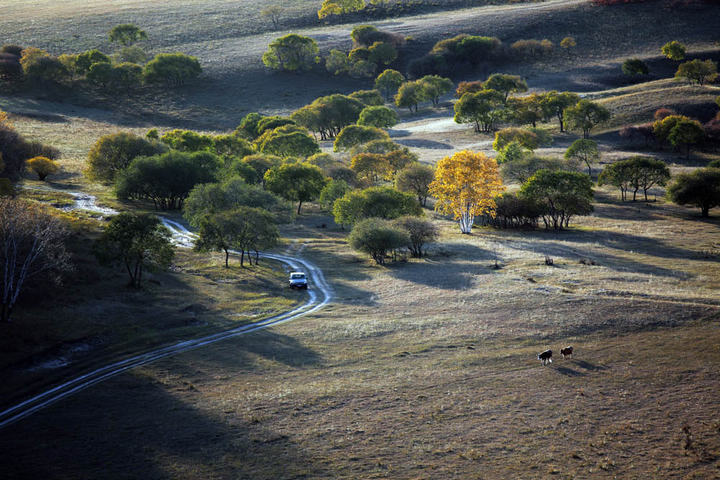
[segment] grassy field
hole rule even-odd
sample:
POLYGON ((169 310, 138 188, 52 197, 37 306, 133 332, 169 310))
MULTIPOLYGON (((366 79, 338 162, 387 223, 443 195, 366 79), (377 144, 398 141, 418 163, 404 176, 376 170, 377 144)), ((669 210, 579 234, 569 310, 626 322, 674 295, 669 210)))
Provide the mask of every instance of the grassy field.
MULTIPOLYGON (((314 204, 282 231, 285 251, 306 257, 322 268, 335 292, 334 302, 314 316, 157 362, 86 390, 0 432, 0 462, 3 479, 148 478, 229 479, 354 478, 564 478, 720 478, 720 427, 717 395, 720 378, 720 218, 700 219, 698 211, 665 202, 663 188, 652 189, 650 202, 620 202, 618 192, 597 187, 594 214, 576 219, 568 232, 476 230, 472 236, 460 235, 456 224, 427 210, 443 233, 426 258, 379 267, 347 246, 343 232, 314 204), (543 368, 534 356, 550 347, 556 362, 543 368), (565 345, 575 346, 574 359, 556 358, 565 345)), ((88 150, 100 135, 122 130, 142 134, 154 126, 224 131, 235 126, 247 111, 286 113, 322 94, 370 87, 369 81, 267 73, 259 63, 260 54, 278 33, 258 16, 260 7, 277 2, 130 0, 90 3, 10 0, 0 19, 3 41, 32 44, 58 52, 108 46, 105 34, 114 23, 136 22, 150 33, 150 51, 179 50, 200 56, 206 73, 201 84, 110 108, 111 98, 84 105, 0 93, 0 105, 21 133, 62 149, 63 172, 51 180, 58 192, 24 191, 23 196, 62 208, 73 200, 66 191, 81 190, 98 196, 100 204, 119 209, 138 207, 117 202, 110 187, 91 183, 83 175, 88 150)), ((222 258, 180 250, 170 272, 153 275, 142 291, 127 290, 123 271, 99 267, 89 252, 100 223, 90 215, 73 213, 74 282, 48 291, 42 304, 22 305, 16 321, 0 334, 0 406, 11 404, 69 374, 160 345, 239 325, 292 307, 306 297, 284 288, 286 274, 281 265, 266 261, 258 267, 222 269, 222 258)), ((505 43, 521 38, 577 38, 577 50, 529 65, 508 65, 502 70, 526 76, 532 89, 575 89, 601 101, 613 111, 613 121, 597 131, 604 163, 637 153, 637 147, 620 143, 616 130, 624 124, 650 121, 657 107, 711 113, 718 87, 693 87, 671 79, 675 65, 658 57, 659 46, 674 38, 689 43, 692 56, 718 55, 712 43, 720 21, 711 8, 670 11, 648 4, 599 9, 585 2, 561 1, 540 4, 474 8, 378 21, 381 27, 412 37, 407 54, 424 54, 436 40, 463 32, 499 36, 505 43), (629 55, 649 59, 652 72, 647 82, 632 85, 618 74, 620 62, 629 55)), ((416 116, 404 113, 392 136, 430 164, 462 147, 492 153, 491 137, 451 124, 452 104, 447 101, 416 116)), ((351 24, 304 29, 325 49, 348 45, 351 24)), ((559 156, 578 135, 558 133, 555 124, 546 124, 556 134, 555 143, 538 154, 559 156)), ((668 162, 674 173, 690 168, 680 153, 648 151, 668 162)), ((298 0, 283 3, 294 16, 320 1, 298 0)), ((718 157, 717 152, 694 153, 692 167, 718 157)), ((26 178, 26 187, 43 186, 26 178)), ((485 78, 485 70, 467 79, 485 78)))

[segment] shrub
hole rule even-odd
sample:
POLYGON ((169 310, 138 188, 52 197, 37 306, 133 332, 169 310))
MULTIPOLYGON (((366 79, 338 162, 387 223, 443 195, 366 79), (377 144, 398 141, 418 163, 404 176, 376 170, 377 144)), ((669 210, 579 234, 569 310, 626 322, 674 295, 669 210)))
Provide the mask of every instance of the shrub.
POLYGON ((135 158, 152 156, 166 152, 168 149, 166 145, 129 133, 122 132, 106 135, 97 140, 88 154, 88 174, 92 179, 107 182, 112 182, 117 174, 128 167, 135 158))
POLYGON ((535 200, 520 196, 516 193, 504 193, 495 199, 496 206, 494 210, 494 215, 486 214, 480 219, 481 224, 492 226, 496 228, 536 228, 539 220, 543 212, 542 208, 535 200))
POLYGON ((366 106, 380 106, 384 105, 384 101, 382 96, 378 90, 362 90, 351 93, 348 97, 357 100, 366 106))
MULTIPOLYGON (((0 118, 0 177, 9 179, 15 181, 19 179, 25 170, 26 166, 26 160, 30 158, 41 156, 54 160, 60 156, 60 152, 56 149, 36 141, 28 141, 13 128, 9 123, 5 122, 0 118)), ((0 117, 2 117, 4 112, 0 112, 0 117)))
POLYGON ((351 191, 335 202, 333 208, 333 213, 336 223, 340 225, 351 225, 363 219, 373 217, 388 219, 393 219, 407 215, 417 216, 422 214, 422 209, 412 194, 404 193, 389 187, 371 187, 360 191, 351 191))
POLYGON ((275 70, 288 71, 308 71, 320 60, 317 56, 319 50, 316 42, 312 38, 295 34, 288 34, 273 41, 269 46, 267 51, 263 54, 262 59, 263 63, 268 67, 275 70))
POLYGON ((649 73, 649 69, 646 63, 641 60, 636 58, 632 58, 624 61, 622 65, 622 70, 625 75, 632 77, 648 75, 649 73))
POLYGON ((657 110, 656 110, 654 114, 654 120, 657 121, 662 120, 667 117, 671 115, 675 115, 677 114, 674 110, 666 108, 661 108, 657 110))
POLYGON ((692 83, 696 83, 703 86, 706 83, 715 81, 718 77, 717 68, 717 63, 709 59, 703 60, 696 59, 691 61, 685 62, 679 65, 678 69, 675 75, 676 78, 685 78, 692 83))
POLYGON ((395 180, 395 186, 399 191, 411 193, 415 194, 420 204, 425 207, 429 193, 429 186, 434 179, 434 171, 432 167, 418 163, 414 163, 398 171, 395 180))
POLYGON ((344 196, 350 189, 349 185, 343 180, 332 180, 327 183, 321 192, 319 198, 319 203, 327 210, 331 210, 336 200, 344 196))
POLYGON ((495 139, 493 143, 493 149, 496 151, 500 151, 511 142, 517 142, 526 149, 532 151, 538 148, 539 144, 539 139, 537 135, 529 130, 515 127, 508 127, 500 130, 496 132, 495 139))
POLYGON ((149 83, 163 83, 169 86, 179 86, 198 77, 202 72, 202 68, 197 58, 180 53, 160 53, 144 67, 143 74, 144 80, 149 83))
POLYGON ((523 40, 518 40, 511 45, 512 50, 518 58, 525 59, 536 59, 550 54, 553 50, 553 43, 547 39, 542 40, 530 39, 525 39, 523 40))
POLYGON ((456 90, 456 97, 460 98, 466 93, 476 93, 484 89, 483 82, 479 81, 463 81, 459 83, 459 84, 456 90))
POLYGON ((408 237, 408 242, 406 246, 414 258, 422 258, 424 253, 422 248, 428 243, 433 242, 439 237, 439 232, 436 226, 431 222, 417 217, 409 216, 404 216, 393 221, 393 225, 407 233, 408 237))
POLYGON ((389 128, 397 124, 399 120, 397 113, 388 107, 382 106, 368 106, 360 114, 358 121, 358 125, 375 127, 380 128, 389 128))
POLYGON ((357 223, 348 238, 348 241, 352 248, 369 254, 375 261, 378 265, 383 265, 388 252, 404 247, 410 243, 409 235, 404 231, 381 219, 373 218, 368 218, 357 223))
POLYGON ((681 43, 677 41, 670 41, 661 47, 661 52, 669 59, 677 61, 682 61, 685 57, 686 51, 686 47, 681 43))
POLYGON ((681 205, 692 205, 701 208, 701 216, 705 218, 709 217, 709 210, 720 205, 720 168, 706 168, 704 169, 699 169, 691 173, 684 173, 677 175, 673 184, 670 185, 667 191, 668 197, 674 202, 681 205))
POLYGON ((55 162, 46 157, 38 156, 27 160, 26 164, 28 169, 36 174, 39 180, 44 181, 47 176, 55 174, 60 170, 60 166, 55 162))

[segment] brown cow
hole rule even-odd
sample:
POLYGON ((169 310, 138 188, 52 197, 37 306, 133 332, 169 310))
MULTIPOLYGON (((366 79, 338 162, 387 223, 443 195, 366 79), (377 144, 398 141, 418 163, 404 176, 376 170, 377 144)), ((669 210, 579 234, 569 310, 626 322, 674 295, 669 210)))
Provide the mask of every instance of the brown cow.
POLYGON ((568 357, 572 357, 573 352, 573 348, 572 346, 568 346, 566 347, 561 349, 560 352, 562 357, 564 358, 568 357))

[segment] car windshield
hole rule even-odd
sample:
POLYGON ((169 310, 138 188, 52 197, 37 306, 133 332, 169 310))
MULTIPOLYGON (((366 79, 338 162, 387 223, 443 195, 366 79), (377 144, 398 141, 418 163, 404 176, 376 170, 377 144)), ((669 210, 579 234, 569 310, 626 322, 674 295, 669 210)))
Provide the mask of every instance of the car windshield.
POLYGON ((303 274, 292 274, 291 277, 291 279, 304 279, 305 277, 305 275, 303 274))

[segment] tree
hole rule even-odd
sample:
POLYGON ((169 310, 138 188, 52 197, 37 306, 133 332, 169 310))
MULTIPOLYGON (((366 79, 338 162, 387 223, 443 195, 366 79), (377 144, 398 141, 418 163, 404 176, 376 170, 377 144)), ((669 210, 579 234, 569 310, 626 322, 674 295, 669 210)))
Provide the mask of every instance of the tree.
POLYGON ((0 168, 0 177, 6 178, 12 181, 17 181, 25 171, 26 167, 26 160, 38 156, 43 156, 52 160, 58 158, 60 153, 57 149, 43 144, 37 141, 29 141, 19 134, 10 123, 6 121, 6 117, 4 112, 0 111, 0 168))
POLYGON ((494 90, 483 90, 479 92, 465 94, 454 104, 454 121, 457 123, 470 123, 474 124, 475 132, 488 132, 492 130, 495 124, 501 117, 503 113, 503 97, 501 93, 494 90))
POLYGON ((88 174, 91 179, 109 183, 113 181, 118 173, 128 167, 134 158, 143 156, 145 157, 152 156, 166 152, 168 148, 163 144, 129 133, 122 132, 106 135, 97 140, 88 154, 88 174))
POLYGON ((326 184, 326 180, 320 169, 312 165, 300 164, 286 164, 272 168, 265 173, 265 180, 267 189, 287 200, 298 201, 297 214, 300 215, 302 203, 307 201, 311 201, 317 198, 326 184))
POLYGON ((197 58, 181 53, 162 53, 155 56, 155 58, 145 65, 143 72, 143 77, 146 82, 151 83, 163 83, 169 86, 179 86, 198 77, 202 72, 202 68, 197 58))
POLYGON ((113 88, 125 90, 127 93, 141 84, 143 71, 141 66, 129 62, 125 62, 114 66, 111 71, 111 84, 113 88))
POLYGON ((225 135, 219 135, 212 137, 212 144, 210 150, 222 158, 227 163, 235 159, 241 159, 254 153, 253 149, 249 142, 242 138, 234 134, 229 134, 225 135))
POLYGON ((135 46, 128 46, 124 47, 114 54, 113 57, 116 63, 130 63, 134 64, 141 65, 147 62, 148 58, 147 54, 142 48, 135 46))
POLYGON ((545 111, 543 103, 545 96, 533 93, 527 96, 518 98, 509 98, 506 103, 507 107, 511 113, 512 122, 522 125, 531 124, 534 129, 537 125, 537 122, 543 119, 545 115, 545 111))
POLYGON ((518 158, 507 160, 502 164, 501 169, 502 178, 507 182, 515 182, 523 184, 536 173, 541 170, 549 170, 553 171, 568 170, 571 168, 567 163, 559 159, 554 158, 542 157, 534 155, 523 155, 518 158))
POLYGON ((572 48, 576 47, 577 45, 575 38, 573 37, 568 36, 563 38, 560 43, 560 47, 564 49, 569 51, 572 48))
POLYGON ((300 125, 320 134, 322 140, 327 140, 336 137, 344 127, 357 122, 360 112, 366 107, 363 103, 357 99, 348 96, 337 94, 318 98, 310 104, 298 110, 291 115, 291 119, 300 125))
POLYGON ((332 180, 328 182, 320 193, 319 202, 324 208, 331 211, 334 204, 337 199, 343 197, 350 189, 350 188, 347 182, 343 180, 332 180))
POLYGON ((109 33, 109 38, 111 42, 117 42, 124 46, 129 46, 137 42, 148 38, 146 32, 132 24, 121 24, 112 28, 109 33))
POLYGON ((421 82, 417 81, 403 83, 399 88, 395 98, 395 106, 408 108, 411 113, 418 110, 418 105, 423 99, 423 86, 421 82))
POLYGON ((501 165, 507 162, 511 162, 521 160, 530 154, 531 152, 524 147, 517 141, 511 141, 500 150, 496 158, 499 165, 501 165))
POLYGON ((428 243, 433 242, 439 237, 439 232, 436 226, 430 222, 417 217, 409 216, 405 216, 397 219, 393 222, 394 225, 408 233, 408 242, 407 247, 413 257, 418 258, 422 258, 423 254, 423 247, 428 243))
POLYGON ((405 78, 401 73, 396 70, 390 69, 386 69, 376 77, 374 87, 383 93, 386 99, 390 99, 398 90, 405 80, 405 78))
POLYGON ((294 71, 309 71, 318 60, 318 46, 314 39, 296 34, 288 34, 273 41, 269 46, 267 51, 263 54, 262 59, 263 63, 268 67, 275 70, 296 72, 294 71))
POLYGON ((703 218, 708 218, 710 209, 720 206, 720 168, 707 168, 696 170, 690 173, 684 173, 677 175, 674 182, 668 187, 667 194, 671 201, 680 205, 691 205, 699 207, 703 218))
POLYGON ((503 103, 507 103, 507 100, 510 93, 524 92, 528 90, 527 83, 519 76, 503 74, 492 74, 486 81, 484 84, 484 89, 494 90, 503 94, 503 103))
POLYGON ((587 139, 579 139, 574 141, 564 154, 564 158, 569 161, 576 161, 585 163, 588 169, 588 176, 592 176, 591 164, 600 160, 600 156, 597 144, 595 141, 587 139))
POLYGON ((390 171, 390 165, 385 155, 374 153, 360 153, 352 157, 351 162, 351 168, 356 172, 358 177, 365 180, 368 183, 374 184, 380 179, 388 175, 390 171))
POLYGON ((437 106, 439 102, 439 97, 452 91, 454 87, 452 80, 436 75, 428 75, 423 77, 419 81, 421 84, 423 92, 422 98, 428 98, 432 101, 433 105, 437 106))
POLYGON ((380 106, 384 105, 383 97, 378 90, 361 90, 352 93, 348 96, 351 98, 359 101, 365 106, 380 106))
POLYGON ((589 138, 589 134, 592 128, 609 120, 611 116, 610 112, 606 108, 599 104, 586 99, 581 99, 574 107, 570 107, 565 110, 565 127, 570 130, 582 130, 583 134, 583 138, 589 138))
POLYGON ((110 63, 102 62, 91 64, 86 76, 86 77, 89 82, 102 88, 104 88, 110 85, 113 79, 113 68, 110 63))
POLYGON ((147 199, 152 200, 156 209, 181 209, 185 200, 195 185, 216 181, 221 164, 220 159, 212 153, 206 152, 187 153, 185 152, 171 151, 166 153, 150 157, 140 157, 133 160, 129 167, 116 176, 116 193, 119 199, 147 199))
POLYGON ((369 254, 375 261, 379 265, 383 265, 388 252, 404 247, 410 243, 409 236, 406 232, 393 225, 388 221, 376 218, 368 218, 357 223, 348 238, 348 241, 352 248, 369 254))
POLYGON ((387 219, 394 219, 406 215, 418 216, 422 214, 422 209, 413 195, 401 192, 389 187, 372 187, 359 191, 351 191, 342 197, 336 200, 333 206, 333 214, 336 223, 340 225, 351 225, 363 219, 373 217, 387 219))
POLYGON ((697 59, 680 64, 674 78, 685 78, 692 83, 696 83, 702 86, 703 85, 708 82, 713 82, 718 77, 717 68, 717 63, 709 59, 703 60, 697 59))
POLYGON ((695 144, 703 140, 705 136, 705 132, 701 125, 697 120, 681 119, 671 129, 667 138, 674 147, 678 148, 684 145, 686 148, 686 160, 689 160, 691 145, 695 144))
POLYGON ((496 161, 480 153, 465 150, 456 153, 450 157, 446 157, 438 162, 435 179, 430 185, 430 194, 437 198, 436 209, 442 213, 452 215, 459 223, 462 234, 470 234, 476 216, 491 212, 495 205, 494 198, 504 190, 496 161))
POLYGON ((239 135, 247 139, 253 140, 259 136, 257 129, 258 122, 264 117, 256 112, 251 112, 246 115, 241 121, 240 125, 235 129, 235 134, 239 135))
POLYGON ((333 151, 346 151, 356 146, 364 144, 374 140, 389 140, 389 135, 385 131, 375 127, 356 125, 350 125, 343 128, 337 136, 334 143, 333 151))
POLYGON ((606 184, 610 184, 620 188, 622 200, 626 200, 627 193, 632 187, 633 191, 633 201, 636 201, 636 196, 638 191, 643 190, 645 201, 648 201, 647 193, 649 189, 656 185, 664 186, 671 177, 670 171, 666 164, 660 160, 649 157, 635 156, 628 159, 613 163, 604 169, 598 181, 599 185, 606 184))
POLYGON ((221 183, 214 183, 198 184, 193 188, 184 204, 183 214, 185 219, 195 228, 199 228, 203 218, 212 214, 235 209, 243 206, 259 208, 263 208, 273 214, 276 222, 287 222, 292 218, 292 207, 287 202, 270 192, 257 185, 249 185, 238 177, 228 179, 221 183))
POLYGON ((69 257, 64 247, 67 234, 66 230, 58 219, 47 213, 38 206, 25 201, 8 198, 0 198, 0 285, 2 289, 0 293, 0 321, 5 323, 9 322, 19 296, 28 281, 43 277, 59 282, 61 273, 70 269, 69 257))
POLYGON ((92 49, 77 55, 74 63, 75 71, 81 75, 87 75, 92 65, 98 63, 105 63, 110 64, 111 60, 108 56, 96 49, 92 49))
POLYGON ((23 69, 24 73, 28 74, 27 73, 28 67, 39 59, 45 57, 50 57, 50 54, 44 50, 34 47, 29 47, 22 50, 22 53, 19 61, 23 69))
POLYGON ((264 189, 265 185, 265 180, 264 176, 267 171, 274 167, 278 166, 282 163, 282 159, 276 156, 263 154, 256 154, 252 155, 249 155, 242 158, 241 162, 251 167, 254 171, 256 180, 254 183, 261 183, 264 189))
POLYGON ((395 186, 399 191, 412 193, 415 194, 421 206, 426 206, 430 185, 434 179, 435 173, 433 169, 429 166, 423 165, 419 163, 415 163, 406 167, 398 172, 395 179, 395 186))
POLYGON ((591 202, 593 198, 592 181, 588 175, 576 172, 540 170, 531 177, 522 187, 520 191, 522 196, 536 202, 542 206, 544 223, 547 229, 552 225, 553 229, 558 230, 568 227, 571 217, 575 215, 588 215, 593 209, 591 202))
POLYGON ((200 222, 199 235, 194 248, 198 251, 223 251, 225 255, 225 267, 229 269, 229 255, 232 249, 238 249, 241 253, 241 267, 244 267, 244 259, 246 251, 252 265, 251 249, 256 252, 256 264, 260 249, 274 247, 279 239, 279 233, 273 217, 269 212, 260 208, 242 206, 232 210, 220 212, 205 216, 200 222))
POLYGON ((627 192, 630 190, 634 176, 633 167, 630 161, 625 160, 621 161, 615 162, 605 167, 598 177, 598 186, 611 185, 619 188, 621 193, 621 200, 624 201, 627 199, 627 192))
POLYGON ((358 121, 358 125, 375 127, 380 128, 389 128, 397 124, 399 120, 397 113, 388 107, 382 106, 368 106, 360 114, 358 121))
POLYGON ((319 147, 315 139, 305 132, 297 131, 286 131, 285 127, 281 127, 273 130, 271 134, 262 142, 259 149, 262 153, 267 154, 274 155, 285 158, 290 157, 297 157, 306 158, 320 151, 319 147))
POLYGON ((124 266, 130 278, 130 286, 140 289, 144 270, 157 271, 167 269, 170 265, 175 254, 170 233, 156 216, 144 214, 120 213, 112 218, 95 245, 94 252, 100 262, 106 265, 115 265, 119 264, 124 266))
POLYGON ((43 83, 59 83, 65 80, 69 77, 69 72, 63 63, 58 60, 58 58, 50 56, 40 56, 24 64, 24 69, 27 79, 43 83))
POLYGON ((681 43, 677 41, 670 41, 661 47, 661 52, 669 59, 676 61, 682 61, 685 57, 686 51, 686 47, 681 43))
POLYGON ((372 63, 379 66, 387 66, 396 60, 398 56, 398 52, 393 44, 386 42, 375 42, 368 48, 369 52, 369 56, 367 60, 372 63))
POLYGON ((631 58, 624 61, 622 65, 622 72, 626 75, 630 77, 643 76, 649 74, 649 69, 646 63, 639 59, 635 58, 631 58))
POLYGON ((55 162, 46 157, 41 156, 37 156, 26 161, 28 169, 38 175, 38 180, 44 181, 48 175, 52 175, 58 172, 60 169, 59 165, 55 162))
POLYGON ((365 8, 365 4, 364 0, 324 0, 320 8, 317 13, 320 20, 332 15, 341 15, 362 10, 365 8))
POLYGON ((261 9, 260 13, 262 17, 270 19, 272 23, 274 28, 278 28, 280 21, 281 17, 285 11, 285 8, 279 5, 272 5, 261 9))
POLYGON ((563 92, 551 91, 545 94, 542 104, 544 110, 547 118, 554 116, 559 120, 560 132, 564 132, 564 126, 565 122, 564 117, 564 112, 570 107, 577 104, 581 98, 577 94, 570 92, 563 92))
POLYGON ((484 90, 483 82, 479 81, 461 81, 458 85, 455 94, 457 98, 461 98, 465 93, 474 93, 484 90))
POLYGON ((517 142, 523 147, 531 151, 536 150, 539 146, 539 139, 537 135, 531 131, 523 128, 509 127, 500 130, 496 132, 495 139, 493 143, 493 149, 496 151, 501 151, 509 144, 513 142, 517 142))
POLYGON ((670 133, 678 123, 683 122, 691 121, 690 118, 682 115, 670 114, 669 115, 663 116, 655 121, 652 126, 653 133, 658 142, 662 143, 664 142, 668 142, 670 133))

